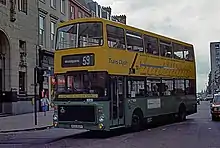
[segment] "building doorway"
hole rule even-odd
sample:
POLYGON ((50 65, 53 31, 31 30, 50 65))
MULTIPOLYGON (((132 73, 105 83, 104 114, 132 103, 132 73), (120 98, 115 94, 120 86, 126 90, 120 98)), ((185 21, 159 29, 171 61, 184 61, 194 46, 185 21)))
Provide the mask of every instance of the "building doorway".
MULTIPOLYGON (((6 34, 0 29, 0 94, 1 92, 0 96, 2 95, 2 92, 10 89, 10 66, 9 62, 10 58, 9 59, 10 55, 10 52, 9 52, 10 47, 8 38, 6 34)), ((3 112, 2 108, 3 100, 1 100, 2 97, 0 97, 0 114, 1 113, 3 112)))

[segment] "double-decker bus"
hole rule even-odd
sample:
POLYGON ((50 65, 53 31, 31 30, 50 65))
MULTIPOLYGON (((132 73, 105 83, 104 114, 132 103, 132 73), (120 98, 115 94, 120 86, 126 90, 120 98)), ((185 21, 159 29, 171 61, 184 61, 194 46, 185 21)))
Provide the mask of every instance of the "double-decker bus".
POLYGON ((150 32, 139 29, 123 24, 99 18, 81 18, 62 23, 59 26, 57 30, 56 48, 54 60, 54 71, 56 83, 56 93, 54 101, 55 107, 54 115, 53 119, 54 127, 61 128, 70 128, 94 130, 107 131, 118 128, 131 127, 135 130, 139 130, 144 122, 150 123, 162 116, 171 115, 180 121, 186 120, 186 116, 197 112, 196 87, 196 71, 193 45, 150 32))

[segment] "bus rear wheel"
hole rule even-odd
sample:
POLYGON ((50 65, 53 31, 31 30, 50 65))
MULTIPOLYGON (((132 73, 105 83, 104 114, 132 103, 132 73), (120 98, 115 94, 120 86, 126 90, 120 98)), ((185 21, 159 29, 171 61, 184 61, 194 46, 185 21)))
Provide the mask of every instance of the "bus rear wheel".
POLYGON ((186 111, 185 107, 181 106, 179 110, 178 117, 178 121, 181 122, 185 121, 186 119, 186 111))
POLYGON ((212 121, 216 121, 216 118, 213 114, 212 117, 212 121))

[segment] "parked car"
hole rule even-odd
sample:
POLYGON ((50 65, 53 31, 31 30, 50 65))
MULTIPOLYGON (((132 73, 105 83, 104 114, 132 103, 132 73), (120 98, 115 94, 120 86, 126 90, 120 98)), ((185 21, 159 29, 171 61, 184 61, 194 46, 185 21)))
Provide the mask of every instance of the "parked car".
POLYGON ((209 101, 211 102, 211 110, 212 120, 214 121, 219 118, 220 118, 220 94, 214 94, 214 96, 213 100, 209 101))
POLYGON ((210 94, 206 96, 205 101, 211 101, 213 98, 213 96, 214 95, 210 94))

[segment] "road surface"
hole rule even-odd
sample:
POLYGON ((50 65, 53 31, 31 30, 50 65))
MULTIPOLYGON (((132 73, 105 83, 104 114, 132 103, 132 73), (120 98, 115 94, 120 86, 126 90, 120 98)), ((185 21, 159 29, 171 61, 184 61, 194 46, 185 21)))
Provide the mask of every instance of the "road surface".
POLYGON ((83 132, 76 130, 68 130, 52 129, 48 130, 31 132, 10 134, 0 134, 0 148, 5 147, 9 148, 14 146, 19 148, 20 147, 28 147, 32 148, 45 147, 58 148, 62 147, 75 148, 135 148, 146 148, 144 147, 156 148, 216 148, 220 147, 220 122, 215 122, 211 121, 210 113, 209 108, 209 102, 202 102, 198 109, 198 113, 195 114, 188 117, 186 122, 178 123, 174 123, 152 128, 139 132, 135 133, 121 132, 113 132, 109 135, 104 135, 98 136, 91 132, 83 132))

